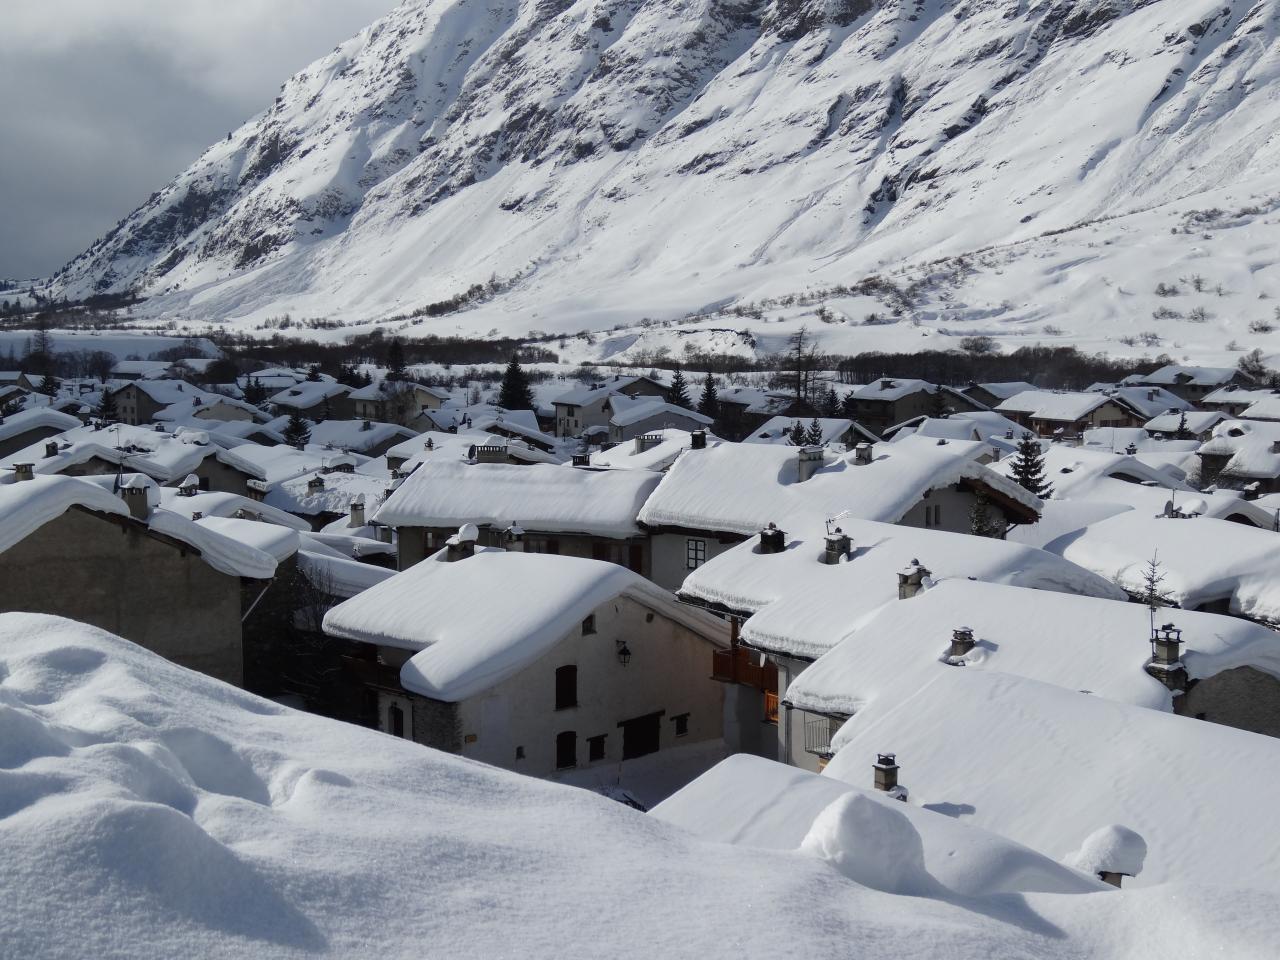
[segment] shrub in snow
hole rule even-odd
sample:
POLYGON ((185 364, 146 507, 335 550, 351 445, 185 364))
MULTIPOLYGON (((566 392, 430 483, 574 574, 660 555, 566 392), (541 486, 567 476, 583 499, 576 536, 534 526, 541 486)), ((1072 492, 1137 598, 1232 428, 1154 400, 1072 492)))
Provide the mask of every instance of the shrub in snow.
POLYGON ((917 896, 931 896, 940 892, 941 886, 926 870, 921 836, 905 815, 859 792, 844 794, 826 807, 815 819, 800 846, 801 852, 827 861, 844 875, 862 885, 886 892, 917 896))

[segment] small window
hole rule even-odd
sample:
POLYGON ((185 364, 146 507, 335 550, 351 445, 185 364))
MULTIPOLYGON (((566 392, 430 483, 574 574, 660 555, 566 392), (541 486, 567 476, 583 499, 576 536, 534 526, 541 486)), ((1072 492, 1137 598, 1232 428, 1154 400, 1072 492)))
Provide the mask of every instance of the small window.
POLYGON ((605 757, 605 747, 606 735, 597 735, 587 739, 589 751, 589 762, 602 761, 605 757))
POLYGON ((706 540, 690 538, 686 542, 686 569, 692 570, 697 569, 706 562, 706 540))
POLYGON ((522 760, 526 758, 525 746, 517 746, 515 750, 515 760, 522 760))
POLYGON ((596 625, 596 619, 594 614, 589 614, 582 622, 582 632, 583 636, 595 634, 597 632, 596 625))
POLYGON ((577 694, 577 665, 567 665, 557 668, 555 675, 555 710, 562 710, 576 707, 578 703, 577 694))
POLYGON ((941 526, 941 505, 939 504, 933 506, 934 514, 934 527, 938 527, 941 526))
POLYGON ((682 737, 687 736, 689 724, 689 713, 676 715, 671 718, 674 725, 675 737, 682 737))
POLYGON ((398 704, 392 703, 389 707, 387 713, 388 732, 392 735, 398 737, 404 737, 404 712, 398 704))
POLYGON ((565 731, 556 735, 556 765, 557 769, 571 768, 576 766, 576 731, 565 731))

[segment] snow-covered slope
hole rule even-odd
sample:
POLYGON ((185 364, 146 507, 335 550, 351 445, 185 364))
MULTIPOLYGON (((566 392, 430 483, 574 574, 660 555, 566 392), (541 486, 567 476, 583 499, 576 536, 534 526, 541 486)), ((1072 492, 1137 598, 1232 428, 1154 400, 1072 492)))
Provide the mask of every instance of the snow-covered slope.
MULTIPOLYGON (((1074 317, 1109 331, 1117 316, 1143 315, 1134 332, 1150 328, 1149 305, 1124 298, 1193 272, 1232 295, 1231 330, 1245 331, 1244 301, 1280 284, 1274 264, 1276 173, 1278 0, 411 0, 287 82, 270 108, 216 145, 64 270, 55 286, 70 294, 137 287, 154 297, 148 310, 253 322, 276 312, 370 320, 440 302, 493 279, 486 301, 436 324, 450 330, 569 331, 665 317, 906 270, 888 286, 872 282, 848 319, 894 312, 935 325, 1029 323, 1074 317), (942 268, 948 281, 913 286, 928 261, 999 246, 942 268), (1091 233, 1057 236, 1053 231, 1134 212, 1091 233), (1111 305, 1101 319, 1079 306, 1081 290, 1111 305), (1211 238, 1231 224, 1231 249, 1211 238)), ((1220 329, 1204 341, 1221 349, 1220 329)))
MULTIPOLYGON (((908 819, 882 804, 822 814, 829 828, 809 853, 714 844, 602 797, 459 760, 399 739, 283 708, 188 671, 96 629, 48 616, 0 615, 0 945, 5 957, 655 957, 807 958, 861 955, 932 958, 1148 958, 1228 952, 1247 960, 1270 955, 1277 932, 1277 899, 1270 894, 1203 887, 1068 894, 988 892, 1040 887, 1014 875, 1029 853, 992 867, 982 852, 1003 846, 985 835, 967 843, 964 825, 921 810, 908 819), (983 887, 961 883, 973 896, 947 890, 928 875, 921 833, 933 854, 952 843, 957 859, 945 876, 964 878, 964 860, 982 867, 983 887), (888 892, 910 865, 909 897, 888 892), (915 828, 935 815, 936 829, 915 828)), ((1230 829, 1208 819, 1198 829, 1230 829)))

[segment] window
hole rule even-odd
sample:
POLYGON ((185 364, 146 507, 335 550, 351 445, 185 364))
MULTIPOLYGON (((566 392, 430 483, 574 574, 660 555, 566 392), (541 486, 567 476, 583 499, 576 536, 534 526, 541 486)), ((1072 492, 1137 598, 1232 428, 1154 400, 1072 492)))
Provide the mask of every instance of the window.
POLYGON ((694 570, 698 568, 706 562, 706 540, 690 538, 686 542, 686 569, 694 570))
POLYGON ((577 694, 577 665, 567 665, 558 668, 555 672, 555 710, 562 710, 576 707, 578 703, 577 694))
POLYGON ((596 625, 596 619, 594 614, 589 614, 582 622, 582 632, 583 636, 595 634, 597 632, 596 625))
POLYGON ((576 766, 576 731, 565 731, 556 735, 556 765, 557 769, 571 768, 576 766))
POLYGON ((587 739, 589 754, 588 758, 589 762, 595 762, 605 759, 605 747, 606 735, 597 735, 587 739))
POLYGON ((397 737, 404 737, 404 712, 398 704, 392 703, 389 707, 387 713, 388 732, 397 737))
POLYGON ((517 746, 515 749, 515 760, 522 760, 526 758, 525 746, 517 746))
POLYGON ((933 527, 940 527, 942 522, 941 517, 941 504, 933 505, 934 517, 933 527))
POLYGON ((687 736, 689 727, 689 713, 676 715, 671 718, 674 725, 676 737, 682 737, 687 736))

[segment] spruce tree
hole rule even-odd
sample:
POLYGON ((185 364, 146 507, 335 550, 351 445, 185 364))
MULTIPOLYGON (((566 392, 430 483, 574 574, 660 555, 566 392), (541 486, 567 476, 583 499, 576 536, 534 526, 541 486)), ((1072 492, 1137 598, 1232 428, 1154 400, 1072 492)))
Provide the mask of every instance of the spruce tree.
POLYGON ((101 401, 99 407, 99 413, 102 419, 109 422, 114 422, 118 420, 119 416, 118 406, 114 391, 108 388, 104 388, 101 401))
POLYGON ((787 433, 790 438, 793 445, 798 446, 804 446, 807 441, 807 432, 805 428, 797 419, 787 433))
POLYGON ((393 338, 389 344, 387 352, 387 361, 388 371, 385 378, 391 380, 401 380, 407 378, 407 370, 403 344, 399 338, 393 338))
POLYGON ((836 392, 833 386, 829 386, 823 395, 821 403, 821 412, 823 417, 830 418, 836 418, 840 416, 841 410, 841 401, 836 392))
POLYGON ((51 375, 47 374, 36 387, 37 392, 52 398, 57 396, 60 384, 58 380, 51 375))
POLYGON ((302 450, 311 439, 310 423, 299 412, 295 411, 290 414, 289 419, 283 432, 284 440, 290 445, 302 450))
POLYGON ((849 391, 843 398, 841 402, 841 413, 844 418, 851 420, 856 419, 857 403, 853 391, 849 391))
POLYGON ((809 425, 806 437, 806 444, 810 446, 823 446, 823 431, 820 423, 817 417, 814 417, 809 425))
POLYGON ((714 380, 709 371, 705 378, 702 392, 698 406, 698 412, 714 420, 718 415, 718 395, 714 380))
POLYGON ((1186 410, 1181 411, 1179 422, 1176 431, 1176 439, 1183 440, 1191 438, 1191 434, 1188 428, 1186 410))
POLYGON ((688 393, 687 384, 680 367, 676 367, 674 373, 672 381, 667 393, 667 401, 671 404, 687 408, 692 406, 688 393))
POLYGON ((1000 538, 1003 531, 998 520, 992 513, 988 499, 984 494, 978 493, 969 515, 971 533, 977 536, 993 538, 1000 538))
POLYGON ((267 391, 258 378, 255 377, 248 380, 243 392, 244 400, 252 405, 257 406, 263 403, 267 398, 267 391))
POLYGON ((1018 444, 1014 461, 1011 468, 1012 479, 1030 493, 1043 499, 1052 495, 1052 486, 1045 481, 1045 463, 1039 440, 1028 432, 1024 432, 1018 444))
POLYGON ((309 369, 306 379, 309 382, 319 382, 321 379, 319 367, 316 365, 312 365, 309 369))
POLYGON ((513 353, 501 383, 497 405, 506 410, 525 410, 534 408, 533 393, 527 377, 518 361, 517 356, 513 353))

